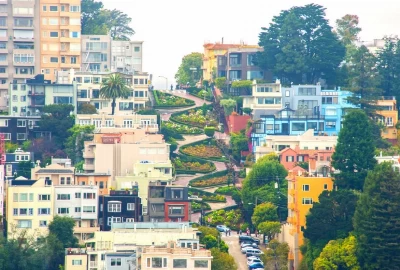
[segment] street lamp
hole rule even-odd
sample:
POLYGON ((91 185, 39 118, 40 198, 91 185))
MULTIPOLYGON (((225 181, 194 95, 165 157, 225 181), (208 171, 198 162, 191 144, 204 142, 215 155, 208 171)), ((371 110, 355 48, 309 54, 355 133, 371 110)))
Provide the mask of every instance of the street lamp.
POLYGON ((164 76, 159 76, 160 78, 164 78, 166 81, 166 90, 168 90, 168 78, 164 76))

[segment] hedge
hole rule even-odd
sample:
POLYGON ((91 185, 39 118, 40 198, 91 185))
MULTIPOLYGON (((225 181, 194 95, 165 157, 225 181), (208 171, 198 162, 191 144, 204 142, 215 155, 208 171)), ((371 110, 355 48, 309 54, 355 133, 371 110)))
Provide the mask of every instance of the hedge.
POLYGON ((189 156, 183 155, 174 155, 174 158, 173 163, 176 158, 178 158, 184 162, 198 162, 201 164, 205 164, 207 163, 211 165, 211 170, 209 171, 204 172, 204 171, 191 170, 177 169, 175 166, 176 174, 192 174, 201 173, 203 174, 212 172, 216 170, 216 168, 215 164, 209 161, 204 160, 189 156))
MULTIPOLYGON (((191 95, 197 97, 201 99, 204 99, 204 97, 200 95, 198 95, 199 92, 203 90, 204 89, 202 89, 195 87, 190 87, 185 90, 191 95)), ((214 99, 213 95, 210 96, 212 97, 205 97, 205 100, 208 101, 213 102, 214 100, 214 99)), ((210 93, 212 94, 212 92, 210 93)))
POLYGON ((205 202, 201 201, 194 201, 195 203, 200 204, 202 208, 198 209, 193 209, 193 204, 192 207, 192 212, 194 213, 201 212, 203 210, 208 211, 206 210, 211 210, 211 208, 209 204, 205 202))
MULTIPOLYGON (((212 160, 210 161, 228 162, 229 160, 228 158, 220 157, 202 157, 190 155, 186 153, 183 153, 182 150, 186 148, 191 146, 202 145, 209 145, 210 141, 212 146, 217 146, 215 142, 216 141, 211 138, 209 138, 204 140, 198 141, 184 145, 179 148, 179 152, 183 155, 189 156, 190 157, 194 157, 201 160, 207 160, 205 161, 212 160)), ((220 149, 222 153, 224 152, 220 149)))
MULTIPOLYGON (((193 125, 186 123, 180 121, 176 119, 176 117, 182 114, 188 114, 189 110, 194 110, 196 111, 202 109, 202 106, 198 106, 200 107, 196 107, 181 111, 177 112, 171 114, 171 116, 169 120, 176 123, 184 125, 197 127, 200 128, 204 128, 204 126, 200 125, 193 125)), ((207 110, 213 110, 213 106, 210 104, 208 105, 206 105, 207 110)))
MULTIPOLYGON (((215 177, 219 177, 224 176, 228 174, 228 171, 226 170, 222 171, 221 171, 209 174, 199 177, 196 178, 189 181, 189 185, 192 186, 193 184, 194 183, 200 181, 211 179, 215 177)), ((225 185, 228 183, 224 183, 222 184, 214 185, 210 185, 199 187, 195 187, 198 188, 205 188, 217 186, 225 185)))
MULTIPOLYGON (((189 104, 181 105, 162 105, 159 99, 158 94, 159 91, 154 89, 153 94, 155 101, 156 104, 152 107, 160 109, 167 108, 165 109, 171 108, 169 109, 176 108, 183 108, 190 107, 195 105, 195 102, 192 100, 180 97, 178 97, 187 100, 185 101, 190 103, 189 104)), ((164 93, 166 95, 173 96, 175 96, 167 93, 164 93)))

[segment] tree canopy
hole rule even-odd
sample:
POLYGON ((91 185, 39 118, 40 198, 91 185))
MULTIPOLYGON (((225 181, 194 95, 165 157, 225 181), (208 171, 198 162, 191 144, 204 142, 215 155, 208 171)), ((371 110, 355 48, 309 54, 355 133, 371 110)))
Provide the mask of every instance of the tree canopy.
POLYGON ((400 74, 400 41, 394 42, 390 40, 385 42, 385 47, 378 53, 377 62, 377 68, 381 78, 380 84, 379 86, 382 90, 384 96, 395 96, 398 102, 400 99, 400 76, 397 75, 400 74))
POLYGON ((135 31, 129 26, 132 20, 128 15, 119 10, 115 9, 111 10, 103 8, 103 4, 101 1, 89 0, 82 0, 81 7, 81 22, 82 34, 91 35, 104 35, 109 34, 113 40, 130 40, 130 36, 134 35, 135 31))
POLYGON ((270 241, 268 245, 268 249, 265 250, 263 255, 261 257, 264 263, 265 267, 265 269, 284 270, 288 269, 288 258, 289 250, 290 250, 288 245, 286 242, 280 243, 277 239, 276 241, 275 239, 270 241))
POLYGON ((278 221, 277 208, 274 204, 273 204, 269 202, 265 203, 262 203, 257 205, 254 210, 252 217, 252 222, 257 228, 260 223, 267 221, 278 221))
POLYGON ((340 188, 362 190, 365 178, 369 169, 370 170, 376 165, 375 153, 375 149, 370 122, 365 112, 359 109, 353 109, 345 117, 342 128, 339 134, 337 145, 335 147, 335 151, 332 157, 332 165, 335 169, 341 171, 335 175, 335 184, 340 188))
POLYGON ((225 116, 228 117, 234 110, 236 105, 236 101, 232 99, 224 99, 220 100, 220 103, 224 109, 225 116))
POLYGON ((359 17, 356 15, 353 15, 347 14, 341 18, 336 20, 336 31, 340 39, 345 46, 352 44, 357 40, 358 36, 358 35, 361 31, 361 28, 357 25, 359 25, 359 17))
POLYGON ((258 65, 265 69, 273 71, 281 80, 282 84, 314 84, 320 79, 330 79, 329 75, 333 74, 343 59, 345 54, 345 47, 334 32, 325 17, 325 8, 319 5, 313 4, 307 4, 309 5, 292 7, 291 9, 282 11, 279 15, 274 17, 270 26, 266 28, 262 28, 263 31, 259 34, 259 45, 265 49, 258 54, 256 61, 258 65))
POLYGON ((110 75, 106 80, 106 81, 102 83, 100 90, 100 96, 107 99, 111 99, 112 101, 112 115, 114 115, 116 103, 116 99, 119 98, 127 97, 129 93, 129 88, 126 83, 123 77, 118 73, 113 73, 115 74, 110 74, 110 75))
POLYGON ((395 171, 390 162, 384 162, 375 166, 374 170, 369 172, 364 185, 364 190, 359 199, 354 216, 354 224, 355 234, 358 240, 357 249, 357 256, 362 269, 393 269, 394 266, 400 266, 400 175, 398 171, 395 171))
POLYGON ((196 52, 192 53, 184 56, 176 74, 175 73, 175 78, 179 84, 184 84, 186 85, 188 81, 190 85, 194 85, 195 83, 199 81, 202 76, 202 72, 201 68, 203 61, 203 54, 196 52), (191 69, 195 69, 196 70, 191 70, 191 69))

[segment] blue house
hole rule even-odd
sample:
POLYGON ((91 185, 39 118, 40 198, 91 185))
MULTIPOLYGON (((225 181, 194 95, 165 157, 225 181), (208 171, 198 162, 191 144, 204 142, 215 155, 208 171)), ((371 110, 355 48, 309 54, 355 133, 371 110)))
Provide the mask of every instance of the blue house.
POLYGON ((5 168, 5 179, 8 180, 12 179, 16 176, 23 173, 19 167, 19 163, 23 161, 26 162, 31 162, 33 168, 33 162, 34 158, 33 157, 33 153, 24 151, 19 148, 13 153, 6 153, 5 168))

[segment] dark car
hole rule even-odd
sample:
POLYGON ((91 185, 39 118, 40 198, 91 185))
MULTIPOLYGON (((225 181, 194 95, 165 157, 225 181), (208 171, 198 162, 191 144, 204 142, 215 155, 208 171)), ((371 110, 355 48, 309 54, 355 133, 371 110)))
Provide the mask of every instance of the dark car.
POLYGON ((261 263, 252 263, 254 264, 250 264, 248 267, 249 270, 258 269, 264 269, 264 265, 261 263))
POLYGON ((256 238, 254 238, 250 236, 244 235, 240 235, 239 238, 239 243, 245 242, 256 243, 258 245, 260 242, 260 240, 256 238))

